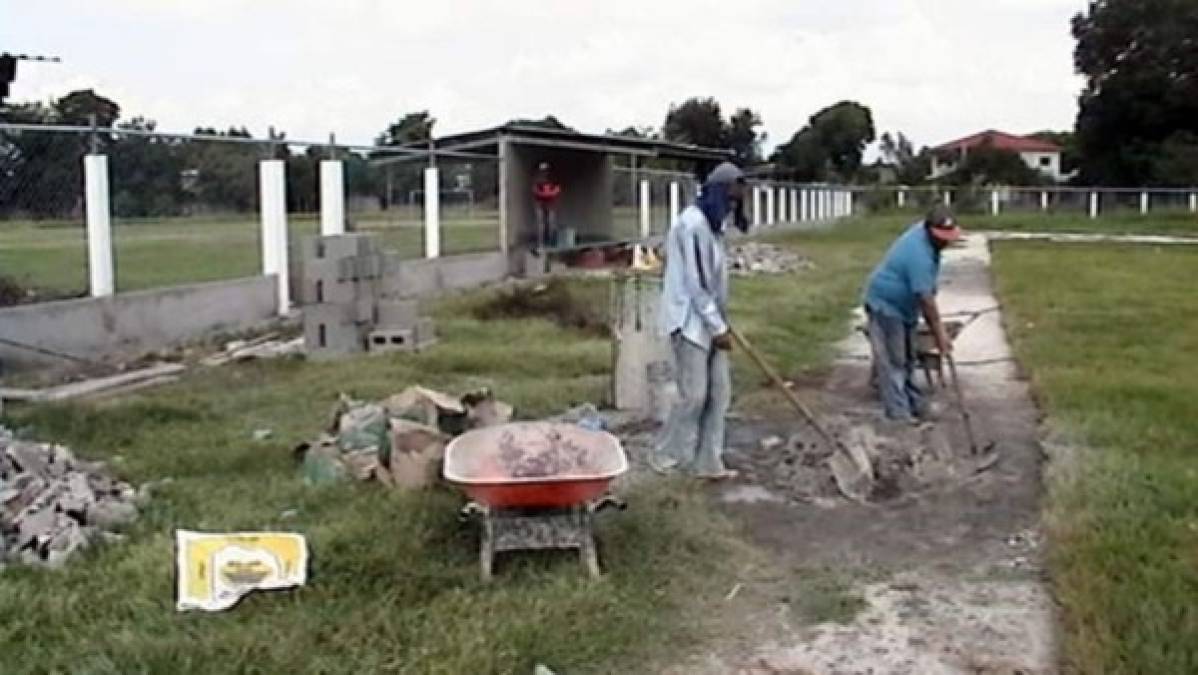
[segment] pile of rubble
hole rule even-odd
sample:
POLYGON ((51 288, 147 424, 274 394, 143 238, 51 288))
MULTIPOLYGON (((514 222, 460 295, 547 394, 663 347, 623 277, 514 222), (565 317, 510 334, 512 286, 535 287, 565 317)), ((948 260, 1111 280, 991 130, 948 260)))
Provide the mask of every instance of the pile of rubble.
POLYGON ((297 447, 294 454, 301 463, 304 480, 310 484, 327 484, 351 478, 359 480, 376 480, 388 486, 409 489, 421 488, 437 482, 446 444, 455 436, 469 430, 506 423, 511 420, 514 412, 512 406, 500 401, 486 388, 456 398, 424 387, 411 387, 380 402, 357 401, 343 395, 334 411, 329 427, 317 440, 297 447))
POLYGON ((113 531, 130 523, 138 517, 137 503, 149 493, 140 494, 131 485, 112 479, 102 464, 80 460, 66 447, 17 439, 9 430, 0 427, 0 569, 6 562, 57 568, 74 553, 98 541, 120 540, 113 531))
MULTIPOLYGON (((889 502, 936 487, 960 483, 992 467, 997 460, 997 455, 974 456, 954 449, 942 425, 914 426, 845 417, 827 421, 833 434, 851 446, 861 448, 866 455, 872 474, 863 492, 864 501, 875 503, 889 502)), ((757 446, 741 451, 745 476, 774 493, 791 501, 829 506, 842 501, 843 491, 838 485, 831 460, 835 451, 817 438, 814 432, 806 431, 786 439, 776 436, 764 438, 757 446)))
POLYGON ((728 253, 728 262, 731 273, 738 276, 749 276, 761 274, 784 274, 813 268, 813 261, 797 253, 775 245, 756 242, 746 242, 730 245, 728 253))

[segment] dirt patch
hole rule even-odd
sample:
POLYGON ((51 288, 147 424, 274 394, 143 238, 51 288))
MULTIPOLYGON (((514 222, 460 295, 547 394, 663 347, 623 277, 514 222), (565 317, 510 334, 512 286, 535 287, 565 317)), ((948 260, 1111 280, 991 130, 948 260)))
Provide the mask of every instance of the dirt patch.
POLYGON ((565 280, 555 279, 541 284, 523 284, 498 291, 491 299, 473 309, 473 317, 483 321, 506 319, 534 318, 552 321, 563 327, 598 337, 610 337, 610 329, 606 303, 600 300, 597 293, 588 293, 573 286, 565 280))

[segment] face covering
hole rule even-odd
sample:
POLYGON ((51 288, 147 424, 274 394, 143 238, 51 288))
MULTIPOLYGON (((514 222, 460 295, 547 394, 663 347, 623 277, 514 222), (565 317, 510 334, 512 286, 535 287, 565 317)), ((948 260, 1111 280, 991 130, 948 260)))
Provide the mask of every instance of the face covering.
POLYGON ((728 221, 743 232, 747 232, 749 226, 743 211, 743 201, 739 199, 734 199, 729 196, 729 186, 725 183, 710 183, 704 185, 701 193, 696 202, 700 209, 715 232, 722 233, 728 221))

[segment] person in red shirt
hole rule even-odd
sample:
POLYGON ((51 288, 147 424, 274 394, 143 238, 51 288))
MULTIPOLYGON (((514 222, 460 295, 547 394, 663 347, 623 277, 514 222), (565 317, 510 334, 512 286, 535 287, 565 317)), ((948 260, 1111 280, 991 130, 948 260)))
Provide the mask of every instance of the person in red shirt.
POLYGON ((557 237, 556 207, 563 188, 551 179, 549 163, 542 162, 539 166, 533 186, 534 208, 536 215, 539 239, 538 246, 547 247, 555 245, 557 237))

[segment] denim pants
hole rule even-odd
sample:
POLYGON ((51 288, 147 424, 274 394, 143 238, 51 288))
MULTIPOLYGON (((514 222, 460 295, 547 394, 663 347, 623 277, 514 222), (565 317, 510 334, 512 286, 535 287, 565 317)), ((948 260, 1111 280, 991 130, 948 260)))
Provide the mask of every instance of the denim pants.
POLYGON ((670 337, 674 357, 679 398, 671 411, 662 436, 657 444, 655 462, 662 467, 675 467, 702 476, 715 476, 726 470, 722 458, 725 440, 726 417, 731 401, 730 363, 728 353, 710 346, 705 349, 687 340, 678 332, 670 337))
POLYGON ((915 382, 916 354, 916 326, 910 326, 901 320, 866 308, 869 318, 868 330, 872 356, 873 380, 877 386, 887 417, 894 420, 909 421, 924 414, 925 410, 924 394, 915 382))
POLYGON ((547 203, 535 202, 534 207, 537 223, 537 232, 538 240, 536 245, 539 247, 551 248, 557 245, 556 218, 556 206, 552 204, 547 203))

